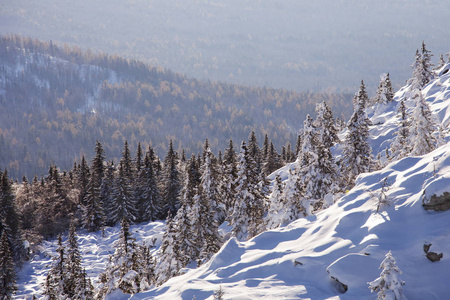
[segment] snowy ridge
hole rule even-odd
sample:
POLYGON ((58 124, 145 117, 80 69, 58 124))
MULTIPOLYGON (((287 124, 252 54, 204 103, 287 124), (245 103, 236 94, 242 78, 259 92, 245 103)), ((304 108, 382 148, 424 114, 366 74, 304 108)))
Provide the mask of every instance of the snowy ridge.
MULTIPOLYGON (((376 299, 376 294, 370 292, 368 283, 376 279, 380 274, 379 266, 390 250, 395 258, 398 266, 404 272, 399 276, 407 284, 402 288, 407 299, 450 299, 450 290, 446 283, 450 274, 450 239, 450 212, 432 212, 424 210, 421 203, 433 194, 440 195, 450 190, 450 142, 423 156, 405 158, 391 163, 379 171, 360 175, 352 189, 327 209, 313 216, 297 220, 286 226, 265 232, 246 242, 240 242, 233 238, 229 239, 209 262, 196 269, 187 269, 185 274, 171 279, 164 284, 149 291, 134 295, 125 295, 119 292, 108 295, 107 299, 194 299, 213 299, 213 293, 221 287, 225 291, 224 299, 376 299), (441 261, 433 263, 426 258, 423 248, 424 243, 432 243, 431 250, 444 255, 441 261), (331 277, 336 278, 349 289, 345 292, 331 277), (386 203, 380 205, 379 201, 382 191, 386 196, 386 203)), ((391 143, 398 125, 397 109, 399 101, 408 99, 409 87, 405 86, 396 94, 393 102, 387 105, 377 105, 368 111, 374 125, 370 129, 374 157, 391 143)), ((107 229, 105 237, 98 233, 90 234, 79 232, 80 245, 88 275, 95 279, 102 270, 120 230, 116 227, 107 229)), ((450 67, 448 63, 439 72, 440 76, 428 84, 423 90, 423 94, 442 127, 446 128, 450 121, 450 72, 445 73, 450 67)), ((26 264, 20 277, 18 300, 37 292, 45 277, 50 259, 43 253, 26 264)), ((133 234, 139 241, 157 239, 156 246, 160 243, 163 224, 158 222, 131 226, 133 234)), ((276 172, 284 179, 292 165, 288 165, 276 172)), ((49 247, 54 250, 54 244, 49 242, 43 245, 49 247)), ((408 110, 412 110, 412 102, 406 101, 408 110)))
MULTIPOLYGON (((360 175, 354 188, 329 208, 314 216, 298 220, 285 227, 265 232, 247 242, 239 242, 234 239, 228 241, 209 263, 184 275, 173 278, 163 285, 151 291, 133 296, 132 299, 190 299, 194 296, 198 299, 212 299, 213 292, 221 286, 225 293, 225 299, 254 299, 258 298, 275 299, 327 299, 376 299, 376 294, 369 292, 368 283, 378 277, 381 271, 377 268, 390 250, 403 273, 401 277, 406 283, 404 293, 408 299, 450 299, 450 291, 443 283, 450 273, 450 263, 446 258, 445 250, 450 248, 450 241, 446 238, 450 233, 450 212, 426 212, 422 206, 423 197, 442 194, 450 181, 450 143, 422 157, 408 157, 390 164, 380 171, 360 175), (444 252, 444 257, 440 262, 432 263, 424 256, 423 243, 432 243, 433 251, 444 252), (382 189, 386 193, 388 204, 383 205, 377 210, 382 189), (349 287, 345 294, 336 283, 330 279, 330 275, 349 287), (387 186, 383 188, 381 182, 386 178, 387 186)), ((387 105, 377 105, 367 111, 373 124, 370 131, 374 156, 385 149, 391 143, 398 126, 397 106, 402 99, 406 100, 408 109, 412 110, 412 101, 408 100, 409 85, 395 94, 394 101, 387 105)), ((445 72, 450 66, 446 65, 439 71, 441 75, 426 86, 423 93, 439 124, 445 128, 450 120, 448 99, 450 95, 450 74, 445 72)), ((285 178, 289 169, 289 165, 276 172, 285 178)))

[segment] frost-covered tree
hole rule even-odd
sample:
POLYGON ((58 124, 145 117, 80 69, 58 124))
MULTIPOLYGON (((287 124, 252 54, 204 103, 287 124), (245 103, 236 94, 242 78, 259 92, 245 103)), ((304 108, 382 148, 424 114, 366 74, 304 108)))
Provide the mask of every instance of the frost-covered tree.
POLYGON ((7 300, 11 299, 18 289, 16 282, 16 275, 14 263, 12 254, 10 244, 8 240, 6 230, 3 230, 1 234, 0 243, 0 298, 7 300))
POLYGON ((192 228, 196 235, 196 244, 199 249, 199 261, 202 262, 209 260, 209 258, 219 250, 221 245, 221 239, 218 230, 218 221, 223 218, 222 214, 223 208, 219 200, 220 198, 218 188, 217 173, 212 162, 212 151, 208 148, 205 154, 205 158, 198 196, 194 198, 191 216, 192 228))
POLYGON ((54 258, 53 263, 44 283, 44 291, 45 299, 52 300, 69 299, 66 293, 67 289, 67 282, 66 284, 67 276, 67 272, 66 255, 65 248, 62 242, 62 237, 60 233, 58 236, 58 246, 56 250, 58 256, 54 258))
POLYGON ((153 281, 152 277, 149 279, 149 275, 154 273, 153 261, 149 255, 148 250, 145 245, 138 245, 132 235, 129 228, 129 224, 126 218, 122 218, 120 236, 118 240, 115 244, 115 252, 109 258, 109 263, 105 271, 99 275, 100 283, 98 287, 96 297, 102 299, 116 289, 120 289, 123 293, 130 294, 134 294, 150 288, 153 281))
MULTIPOLYGON (((316 118, 313 123, 313 124, 317 130, 316 130, 319 135, 319 139, 324 146, 329 149, 335 144, 340 142, 338 135, 337 135, 339 131, 337 127, 336 122, 334 119, 331 109, 325 102, 317 104, 315 109, 316 113, 316 118)), ((301 149, 303 143, 300 146, 301 149)))
POLYGON ((402 287, 405 283, 398 277, 402 272, 396 264, 396 259, 392 256, 391 251, 389 251, 379 267, 382 271, 380 277, 369 283, 369 288, 373 293, 373 291, 377 292, 377 299, 382 300, 400 300, 405 299, 402 287))
POLYGON ((65 261, 66 277, 64 282, 65 284, 65 293, 69 299, 77 299, 84 300, 93 299, 93 288, 90 279, 87 277, 85 272, 81 265, 82 261, 82 256, 79 250, 75 224, 72 222, 70 226, 66 249, 67 257, 65 261))
POLYGON ((409 140, 410 134, 409 136, 410 126, 411 122, 408 114, 407 114, 405 105, 402 99, 399 106, 398 113, 400 114, 399 127, 394 140, 391 146, 391 152, 390 159, 392 160, 399 159, 408 155, 412 150, 409 140))
POLYGON ((245 142, 242 142, 241 148, 238 159, 236 186, 236 196, 232 214, 229 216, 230 222, 233 227, 232 232, 239 240, 251 238, 264 230, 263 216, 265 211, 264 199, 259 187, 258 182, 259 175, 253 159, 249 153, 245 142))
POLYGON ((429 83, 433 76, 433 66, 431 62, 431 57, 433 56, 430 51, 426 49, 426 45, 423 41, 422 43, 421 51, 417 50, 415 56, 415 60, 411 68, 413 69, 412 78, 408 80, 408 83, 411 84, 411 90, 414 94, 414 90, 422 90, 425 85, 429 83))
POLYGON ((178 230, 176 222, 173 220, 169 211, 166 221, 166 229, 164 233, 159 251, 155 272, 156 272, 156 281, 158 285, 162 284, 172 277, 179 275, 179 271, 183 266, 183 258, 180 252, 180 246, 178 240, 178 230))
POLYGON ((273 229, 278 227, 286 221, 283 219, 284 215, 284 209, 286 208, 285 201, 283 194, 283 184, 281 178, 279 174, 276 174, 275 180, 273 184, 271 193, 268 199, 269 206, 268 211, 266 218, 266 224, 267 229, 273 229))
POLYGON ((438 70, 442 68, 446 63, 446 62, 442 53, 439 58, 438 64, 436 65, 435 70, 438 70))
MULTIPOLYGON (((279 155, 274 146, 272 142, 270 142, 270 145, 263 161, 263 165, 262 172, 266 177, 276 170, 282 167, 282 163, 280 155, 279 155)), ((287 161, 291 158, 286 158, 287 161)))
POLYGON ((256 135, 254 131, 252 131, 248 142, 248 151, 250 156, 253 160, 255 165, 255 167, 258 173, 261 171, 262 165, 262 158, 261 151, 258 145, 258 141, 256 137, 256 135))
POLYGON ((346 179, 345 186, 349 187, 353 186, 355 178, 361 173, 370 171, 373 163, 372 150, 368 141, 369 139, 369 126, 371 123, 365 112, 366 105, 368 98, 363 81, 361 81, 361 86, 353 101, 354 103, 354 111, 347 125, 347 131, 344 143, 343 156, 343 160, 341 164, 343 174, 346 179))
POLYGON ((385 104, 389 103, 394 100, 393 99, 394 95, 391 81, 389 77, 389 73, 385 74, 385 73, 381 74, 379 85, 377 89, 376 95, 374 101, 376 103, 385 104))
POLYGON ((416 90, 413 96, 413 100, 415 100, 415 106, 411 116, 411 124, 409 142, 412 148, 411 155, 422 155, 430 152, 436 148, 436 138, 432 135, 436 129, 436 125, 433 121, 433 117, 430 109, 427 103, 420 90, 416 90))

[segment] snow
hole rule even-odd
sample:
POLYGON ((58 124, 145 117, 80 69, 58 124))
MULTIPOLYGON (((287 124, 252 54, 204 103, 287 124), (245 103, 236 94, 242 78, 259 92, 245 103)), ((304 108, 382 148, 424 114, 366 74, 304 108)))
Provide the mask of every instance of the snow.
MULTIPOLYGON (((450 290, 447 284, 450 273, 450 238, 450 211, 441 212, 425 211, 422 205, 423 199, 433 194, 441 194, 450 190, 450 142, 423 156, 407 157, 389 164, 381 170, 359 175, 353 188, 326 209, 312 216, 299 219, 285 226, 264 232, 247 241, 239 241, 235 238, 229 238, 211 260, 196 269, 187 269, 185 274, 172 278, 162 285, 151 290, 134 295, 127 295, 117 292, 109 295, 107 299, 190 299, 213 299, 213 293, 222 287, 226 299, 376 299, 376 294, 371 292, 368 284, 381 276, 379 267, 389 250, 395 258, 398 268, 402 270, 401 279, 406 282, 402 289, 407 299, 450 299, 450 290), (445 254, 441 260, 433 263, 426 258, 423 249, 424 243, 433 243, 432 251, 445 254), (348 286, 348 290, 343 294, 331 277, 348 286), (377 210, 382 189, 386 196, 386 203, 377 210), (381 184, 386 177, 387 186, 381 184)), ((105 234, 80 232, 79 237, 80 248, 83 254, 83 265, 91 278, 95 278, 105 267, 108 255, 113 252, 112 246, 119 233, 119 227, 105 229, 105 234)), ((408 86, 396 93, 394 102, 385 107, 374 107, 370 114, 374 125, 370 129, 374 154, 384 149, 396 130, 398 119, 396 112, 398 102, 408 94, 408 86)), ((55 254, 56 241, 45 241, 42 246, 43 251, 35 255, 31 261, 25 264, 20 274, 18 300, 38 292, 48 270, 51 255, 55 254)), ((424 88, 423 94, 441 124, 446 125, 450 122, 450 74, 446 73, 433 81, 424 88)), ((130 226, 138 242, 145 241, 150 245, 156 237, 156 250, 162 240, 163 221, 130 226)), ((291 164, 271 174, 273 181, 277 173, 284 181, 295 164, 291 164)), ((220 228, 221 233, 229 236, 230 228, 224 223, 220 228)), ((412 103, 407 103, 408 110, 412 110, 412 103)))

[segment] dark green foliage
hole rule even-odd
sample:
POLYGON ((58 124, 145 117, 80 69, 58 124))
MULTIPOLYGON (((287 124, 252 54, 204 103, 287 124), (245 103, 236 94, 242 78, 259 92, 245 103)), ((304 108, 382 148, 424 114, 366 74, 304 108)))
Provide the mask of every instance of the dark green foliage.
POLYGON ((0 298, 7 300, 11 299, 18 289, 16 282, 16 276, 14 263, 13 258, 11 251, 10 243, 5 230, 1 233, 0 244, 0 298))
POLYGON ((180 195, 182 186, 181 183, 180 173, 178 169, 178 160, 177 155, 174 150, 172 142, 171 140, 169 147, 166 157, 164 159, 164 164, 162 177, 163 181, 163 188, 162 192, 163 204, 163 213, 166 215, 169 210, 172 215, 175 215, 180 206, 180 195))

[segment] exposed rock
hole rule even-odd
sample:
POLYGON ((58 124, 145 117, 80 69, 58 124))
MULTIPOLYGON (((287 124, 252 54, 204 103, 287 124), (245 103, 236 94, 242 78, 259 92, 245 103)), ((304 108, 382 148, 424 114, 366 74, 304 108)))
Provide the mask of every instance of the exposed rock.
POLYGON ((439 260, 443 257, 443 253, 438 254, 435 252, 428 252, 426 255, 426 256, 430 261, 434 262, 441 261, 439 260))
POLYGON ((436 194, 430 195, 432 196, 428 199, 425 198, 423 201, 423 205, 426 210, 442 211, 449 210, 450 208, 450 193, 445 191, 442 195, 438 196, 436 194))
POLYGON ((348 288, 349 287, 345 284, 341 282, 336 278, 332 276, 329 277, 333 280, 334 280, 335 283, 339 292, 342 293, 343 293, 347 292, 348 288))

